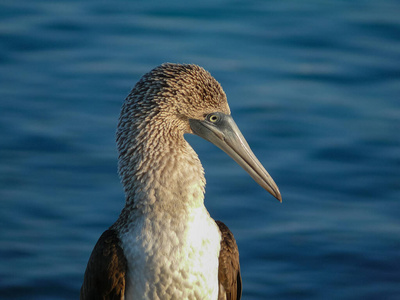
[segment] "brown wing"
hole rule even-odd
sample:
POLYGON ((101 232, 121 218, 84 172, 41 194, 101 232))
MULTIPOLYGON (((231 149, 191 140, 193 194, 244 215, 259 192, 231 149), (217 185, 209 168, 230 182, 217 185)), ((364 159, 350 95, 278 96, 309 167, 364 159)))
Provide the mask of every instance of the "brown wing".
POLYGON ((238 248, 236 242, 232 233, 226 225, 220 221, 216 221, 217 225, 218 225, 222 235, 220 255, 219 256, 219 269, 218 273, 219 287, 219 295, 218 300, 237 300, 241 299, 242 289, 242 283, 240 271, 239 256, 238 248))
POLYGON ((109 229, 102 234, 95 246, 89 259, 80 293, 80 300, 109 299, 124 299, 125 289, 125 277, 127 269, 127 263, 122 249, 120 246, 120 241, 115 230, 109 229))

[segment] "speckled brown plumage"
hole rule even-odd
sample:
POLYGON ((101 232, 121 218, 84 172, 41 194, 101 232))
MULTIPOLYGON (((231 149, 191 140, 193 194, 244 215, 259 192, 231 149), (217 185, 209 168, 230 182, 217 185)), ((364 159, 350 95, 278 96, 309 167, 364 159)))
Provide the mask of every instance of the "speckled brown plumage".
POLYGON ((241 298, 242 290, 242 283, 240 271, 239 257, 239 253, 238 248, 236 242, 232 233, 226 225, 220 221, 216 221, 217 225, 218 225, 222 235, 220 255, 219 256, 219 265, 218 276, 220 288, 219 292, 219 296, 218 300, 238 300, 241 298))
POLYGON ((90 300, 91 299, 108 300, 106 299, 120 300, 124 299, 125 289, 125 277, 127 270, 127 263, 125 257, 121 248, 119 239, 116 230, 106 230, 101 236, 95 246, 90 257, 84 277, 84 281, 81 288, 80 295, 80 299, 90 300))

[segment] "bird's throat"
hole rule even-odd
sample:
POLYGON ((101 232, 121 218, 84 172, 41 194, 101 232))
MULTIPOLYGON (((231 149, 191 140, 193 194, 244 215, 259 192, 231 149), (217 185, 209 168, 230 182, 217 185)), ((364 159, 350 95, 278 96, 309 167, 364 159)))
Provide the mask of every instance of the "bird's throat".
POLYGON ((154 210, 158 210, 169 211, 178 213, 179 211, 194 208, 204 204, 204 190, 205 184, 204 171, 196 153, 183 137, 178 141, 169 140, 164 138, 159 135, 154 135, 152 139, 148 139, 143 144, 133 146, 134 151, 126 151, 127 156, 119 160, 127 165, 120 165, 120 174, 125 189, 126 197, 126 206, 135 208, 145 213, 154 210), (163 139, 162 143, 157 139, 163 139))

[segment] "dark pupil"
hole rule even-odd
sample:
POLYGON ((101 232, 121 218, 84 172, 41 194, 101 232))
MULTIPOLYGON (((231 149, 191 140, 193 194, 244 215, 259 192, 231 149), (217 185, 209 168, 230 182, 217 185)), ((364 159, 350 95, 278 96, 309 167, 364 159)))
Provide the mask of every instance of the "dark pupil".
POLYGON ((210 118, 211 121, 214 122, 218 119, 216 115, 212 115, 210 118))

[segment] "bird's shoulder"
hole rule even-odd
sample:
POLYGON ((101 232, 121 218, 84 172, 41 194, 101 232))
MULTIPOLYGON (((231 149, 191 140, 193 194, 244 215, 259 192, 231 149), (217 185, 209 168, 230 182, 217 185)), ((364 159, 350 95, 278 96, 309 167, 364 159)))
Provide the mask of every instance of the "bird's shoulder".
POLYGON ((127 262, 121 247, 121 243, 116 230, 112 229, 107 229, 101 236, 95 246, 90 257, 84 276, 84 281, 81 288, 80 297, 81 300, 94 299, 124 299, 125 289, 125 278, 127 271, 127 262))
POLYGON ((242 283, 240 271, 239 257, 239 253, 237 245, 234 237, 232 233, 226 225, 220 221, 216 221, 217 224, 221 233, 221 248, 219 258, 219 268, 218 272, 219 290, 219 300, 238 300, 241 298, 242 290, 242 283))

